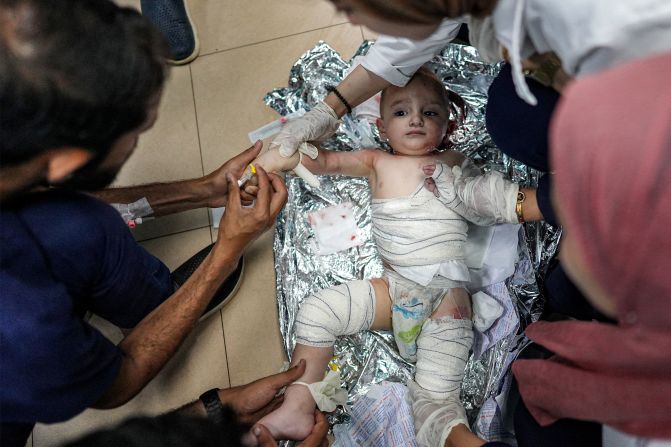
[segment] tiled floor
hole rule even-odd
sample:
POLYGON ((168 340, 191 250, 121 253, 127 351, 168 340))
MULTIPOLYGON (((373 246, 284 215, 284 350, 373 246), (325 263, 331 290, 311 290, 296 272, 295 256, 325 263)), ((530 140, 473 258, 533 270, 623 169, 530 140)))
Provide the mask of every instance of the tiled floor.
MULTIPOLYGON (((117 185, 126 185, 197 177, 209 172, 249 145, 248 132, 276 118, 276 114, 262 103, 262 97, 268 90, 286 85, 290 67, 299 56, 320 40, 324 40, 348 58, 358 47, 364 36, 364 30, 352 26, 325 0, 189 0, 192 16, 197 24, 201 43, 201 56, 188 66, 173 69, 161 106, 159 119, 154 128, 142 137, 138 149, 118 177, 117 185)), ((162 412, 194 399, 203 391, 215 386, 235 386, 275 372, 280 368, 284 360, 277 320, 272 247, 273 233, 269 232, 248 248, 245 277, 236 298, 222 311, 202 324, 155 380, 137 397, 121 408, 105 412, 89 410, 67 423, 37 426, 28 445, 36 447, 54 446, 96 428, 111 425, 129 415, 162 412)), ((197 210, 148 222, 137 229, 135 235, 149 251, 161 258, 170 268, 174 268, 216 237, 206 210, 197 210)), ((118 329, 97 318, 96 323, 112 339, 119 340, 122 336, 118 329)), ((137 8, 140 0, 119 0, 137 8)))

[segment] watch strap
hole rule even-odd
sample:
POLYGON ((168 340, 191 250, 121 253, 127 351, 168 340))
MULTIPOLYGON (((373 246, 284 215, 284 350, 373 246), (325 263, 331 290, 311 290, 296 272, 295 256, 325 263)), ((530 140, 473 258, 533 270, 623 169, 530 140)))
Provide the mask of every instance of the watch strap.
POLYGON ((219 397, 217 388, 213 388, 203 393, 199 398, 203 404, 206 410, 208 418, 213 422, 218 424, 223 422, 224 416, 224 408, 222 403, 219 397))

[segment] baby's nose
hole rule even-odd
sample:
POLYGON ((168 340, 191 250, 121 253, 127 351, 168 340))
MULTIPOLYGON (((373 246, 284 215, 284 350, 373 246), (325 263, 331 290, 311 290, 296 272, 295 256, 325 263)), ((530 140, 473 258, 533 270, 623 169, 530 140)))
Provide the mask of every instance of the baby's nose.
POLYGON ((423 124, 423 117, 421 113, 415 113, 411 115, 410 122, 411 125, 420 126, 424 125, 423 124))

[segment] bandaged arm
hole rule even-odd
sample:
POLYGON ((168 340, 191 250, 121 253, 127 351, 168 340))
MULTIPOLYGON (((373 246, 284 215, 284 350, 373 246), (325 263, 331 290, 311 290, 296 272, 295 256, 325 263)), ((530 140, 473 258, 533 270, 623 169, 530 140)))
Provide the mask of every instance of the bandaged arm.
POLYGON ((537 205, 535 189, 531 188, 520 189, 519 185, 503 178, 502 174, 496 171, 491 171, 485 174, 476 174, 480 171, 468 160, 461 165, 450 168, 445 164, 438 164, 432 177, 437 187, 439 200, 466 219, 475 224, 484 226, 502 223, 518 223, 516 208, 518 193, 521 189, 527 196, 522 205, 523 214, 526 221, 541 220, 542 216, 537 205))

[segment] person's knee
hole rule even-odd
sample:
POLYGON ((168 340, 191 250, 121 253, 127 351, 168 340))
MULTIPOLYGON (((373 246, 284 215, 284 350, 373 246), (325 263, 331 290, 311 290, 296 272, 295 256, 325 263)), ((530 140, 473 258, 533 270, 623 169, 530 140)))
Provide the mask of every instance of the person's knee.
POLYGON ((348 283, 322 290, 307 297, 301 305, 296 320, 296 335, 297 343, 315 347, 332 346, 338 336, 349 335, 368 329, 372 326, 375 315, 375 290, 369 281, 353 281, 348 283))
POLYGON ((470 297, 467 291, 462 288, 453 288, 442 298, 441 302, 431 315, 431 319, 435 320, 447 317, 450 317, 454 319, 463 319, 470 320, 472 317, 472 309, 470 297))

